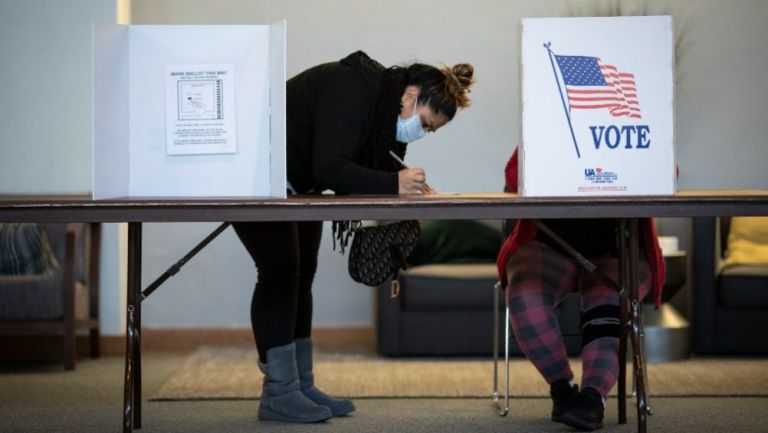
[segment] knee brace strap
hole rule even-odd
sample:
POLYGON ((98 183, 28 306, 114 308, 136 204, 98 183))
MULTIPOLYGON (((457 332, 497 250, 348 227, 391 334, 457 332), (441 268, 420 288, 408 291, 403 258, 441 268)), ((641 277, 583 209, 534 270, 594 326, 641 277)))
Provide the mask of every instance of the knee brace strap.
POLYGON ((594 340, 605 337, 619 337, 620 333, 619 310, 618 306, 608 305, 602 305, 587 311, 583 313, 581 319, 582 347, 584 347, 594 340))

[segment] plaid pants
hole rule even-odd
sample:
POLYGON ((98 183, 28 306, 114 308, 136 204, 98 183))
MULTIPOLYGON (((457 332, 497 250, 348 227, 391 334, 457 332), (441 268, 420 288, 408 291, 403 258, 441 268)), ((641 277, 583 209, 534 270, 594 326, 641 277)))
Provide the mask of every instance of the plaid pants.
MULTIPOLYGON (((510 308, 510 322, 518 343, 523 352, 549 384, 560 379, 573 380, 573 375, 554 310, 563 298, 572 291, 579 291, 581 295, 582 313, 603 305, 618 306, 619 297, 616 291, 600 282, 595 276, 582 268, 574 259, 565 256, 542 243, 534 240, 523 246, 514 253, 507 264, 508 285, 507 292, 507 301, 510 308)), ((582 350, 582 373, 581 388, 590 387, 595 389, 605 398, 616 383, 618 376, 618 337, 602 337, 589 342, 582 350)), ((618 281, 618 259, 609 255, 591 260, 599 270, 609 277, 618 281)), ((651 289, 651 274, 646 260, 641 256, 639 264, 639 291, 642 299, 651 289)))

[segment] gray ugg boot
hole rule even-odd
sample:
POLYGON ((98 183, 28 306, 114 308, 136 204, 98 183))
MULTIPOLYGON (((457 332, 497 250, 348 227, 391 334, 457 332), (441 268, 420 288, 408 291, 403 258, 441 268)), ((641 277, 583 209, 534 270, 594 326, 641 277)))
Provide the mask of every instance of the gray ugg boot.
POLYGON ((310 338, 295 339, 296 351, 296 361, 298 370, 301 392, 318 405, 328 407, 334 416, 338 417, 346 415, 355 410, 355 407, 351 400, 347 399, 334 398, 327 395, 314 386, 313 368, 312 343, 310 338))
POLYGON ((267 351, 267 364, 259 362, 260 369, 265 374, 258 415, 260 420, 278 421, 304 423, 324 421, 333 416, 329 408, 315 403, 303 394, 299 386, 299 380, 296 361, 296 345, 292 343, 288 345, 272 348, 267 351))

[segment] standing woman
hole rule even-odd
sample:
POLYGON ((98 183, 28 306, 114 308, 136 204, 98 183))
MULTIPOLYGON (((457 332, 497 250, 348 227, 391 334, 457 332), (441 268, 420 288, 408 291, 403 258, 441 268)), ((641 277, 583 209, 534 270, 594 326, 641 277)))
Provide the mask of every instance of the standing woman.
MULTIPOLYGON (((402 168, 388 152, 404 157, 407 144, 437 130, 451 120, 458 109, 469 106, 468 92, 473 82, 473 67, 466 63, 440 69, 419 63, 404 67, 386 68, 359 50, 339 61, 318 65, 299 74, 287 81, 287 172, 289 193, 318 194, 330 189, 338 194, 419 194, 429 190, 423 168, 402 168)), ((258 275, 251 305, 251 321, 259 357, 259 365, 265 376, 259 410, 259 419, 292 422, 316 422, 351 413, 355 408, 350 400, 329 397, 313 385, 311 329, 312 315, 312 282, 315 274, 323 221, 233 223, 235 231, 254 260, 258 275)))

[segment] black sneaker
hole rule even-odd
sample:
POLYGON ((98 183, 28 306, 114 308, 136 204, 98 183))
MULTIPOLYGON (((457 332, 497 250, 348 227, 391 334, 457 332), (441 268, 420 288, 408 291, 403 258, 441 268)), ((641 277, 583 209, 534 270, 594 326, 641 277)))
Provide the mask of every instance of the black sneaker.
POLYGON ((565 379, 561 379, 554 382, 550 385, 550 393, 553 403, 552 413, 551 415, 553 421, 558 421, 558 418, 569 408, 568 404, 572 397, 576 396, 578 393, 578 385, 571 385, 569 381, 565 379))
POLYGON ((592 431, 603 427, 604 407, 601 395, 593 388, 588 387, 581 390, 579 394, 570 399, 564 412, 554 420, 583 431, 592 431))

